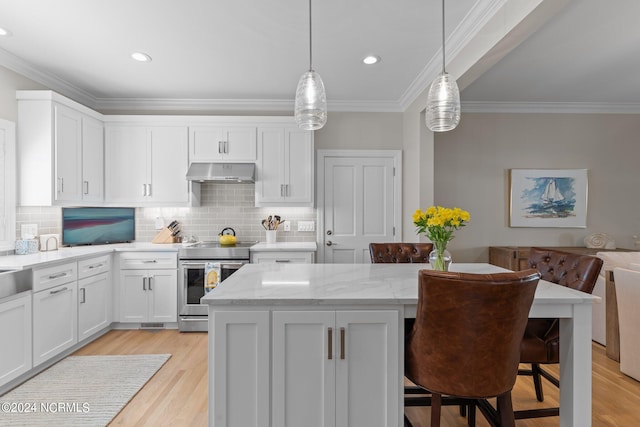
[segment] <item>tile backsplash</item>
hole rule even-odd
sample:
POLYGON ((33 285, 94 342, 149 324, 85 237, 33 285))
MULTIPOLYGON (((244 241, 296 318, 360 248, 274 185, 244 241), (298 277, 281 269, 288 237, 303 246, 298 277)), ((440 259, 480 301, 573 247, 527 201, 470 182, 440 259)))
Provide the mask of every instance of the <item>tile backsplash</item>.
MULTIPOLYGON (((186 237, 194 236, 199 240, 217 240, 219 232, 226 227, 234 228, 239 240, 252 241, 266 241, 266 233, 260 222, 269 215, 278 215, 290 222, 291 231, 284 232, 282 225, 278 228, 277 241, 316 241, 316 231, 297 232, 297 221, 316 221, 316 210, 312 208, 258 208, 254 206, 254 196, 255 184, 232 184, 202 183, 201 188, 201 206, 192 208, 148 207, 136 209, 136 242, 150 242, 158 232, 155 228, 156 218, 162 218, 165 225, 175 219, 181 224, 182 235, 186 237)), ((21 224, 38 224, 38 234, 62 233, 61 212, 60 207, 18 207, 16 217, 17 238, 20 238, 21 224)))

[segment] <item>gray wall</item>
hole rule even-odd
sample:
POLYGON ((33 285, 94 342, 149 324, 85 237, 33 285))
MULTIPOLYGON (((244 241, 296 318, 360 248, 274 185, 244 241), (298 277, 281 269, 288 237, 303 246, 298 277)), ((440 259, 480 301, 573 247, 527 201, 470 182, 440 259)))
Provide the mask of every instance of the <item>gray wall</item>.
POLYGON ((635 248, 632 235, 640 233, 640 169, 637 165, 640 155, 640 121, 637 115, 603 114, 463 114, 460 126, 453 131, 435 135, 435 203, 447 206, 458 206, 471 212, 471 220, 468 226, 458 231, 450 246, 456 261, 488 261, 488 246, 503 245, 536 245, 583 246, 584 237, 592 233, 606 233, 614 238, 619 248, 635 248), (525 168, 588 169, 588 195, 587 228, 509 228, 509 172, 510 168, 525 168))

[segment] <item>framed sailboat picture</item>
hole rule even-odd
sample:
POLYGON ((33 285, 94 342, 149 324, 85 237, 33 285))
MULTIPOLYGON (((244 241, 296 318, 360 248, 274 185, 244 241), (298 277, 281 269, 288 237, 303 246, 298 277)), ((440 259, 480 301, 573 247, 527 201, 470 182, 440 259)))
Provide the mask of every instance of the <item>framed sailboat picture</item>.
POLYGON ((587 169, 510 169, 510 227, 553 227, 586 228, 587 198, 587 169))

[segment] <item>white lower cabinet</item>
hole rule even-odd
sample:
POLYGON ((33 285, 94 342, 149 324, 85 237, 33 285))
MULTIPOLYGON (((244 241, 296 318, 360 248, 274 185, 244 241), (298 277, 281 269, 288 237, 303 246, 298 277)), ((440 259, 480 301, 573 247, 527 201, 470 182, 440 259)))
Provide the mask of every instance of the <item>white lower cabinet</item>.
POLYGON ((63 284, 33 294, 33 363, 35 367, 50 358, 71 347, 77 343, 77 316, 78 310, 77 287, 77 280, 63 284))
POLYGON ((210 351, 213 355, 210 365, 214 373, 211 388, 215 390, 210 396, 210 425, 230 427, 242 426, 317 427, 390 427, 400 425, 401 385, 399 373, 400 365, 399 312, 391 310, 369 311, 282 311, 271 312, 271 338, 269 342, 269 311, 210 312, 210 351))
POLYGON ((2 349, 0 352, 0 386, 4 385, 32 368, 32 304, 30 292, 25 292, 22 296, 0 303, 0 343, 2 343, 2 349))
POLYGON ((173 252, 134 252, 120 252, 119 257, 119 296, 120 322, 127 323, 158 322, 177 322, 177 254, 173 252))
POLYGON ((177 270, 121 270, 120 275, 120 322, 177 322, 177 270))

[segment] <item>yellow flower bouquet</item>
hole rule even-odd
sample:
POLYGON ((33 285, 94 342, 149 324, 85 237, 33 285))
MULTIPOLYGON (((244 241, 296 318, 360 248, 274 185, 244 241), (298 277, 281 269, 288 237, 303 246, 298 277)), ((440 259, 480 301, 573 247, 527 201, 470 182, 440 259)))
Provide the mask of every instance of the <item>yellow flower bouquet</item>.
POLYGON ((453 232, 462 227, 470 220, 470 213, 459 208, 447 208, 439 206, 431 206, 424 211, 417 209, 413 216, 413 221, 417 228, 417 232, 421 234, 424 233, 434 245, 434 250, 430 256, 430 261, 434 270, 439 270, 446 271, 451 261, 451 257, 446 248, 449 241, 453 239, 453 232))

